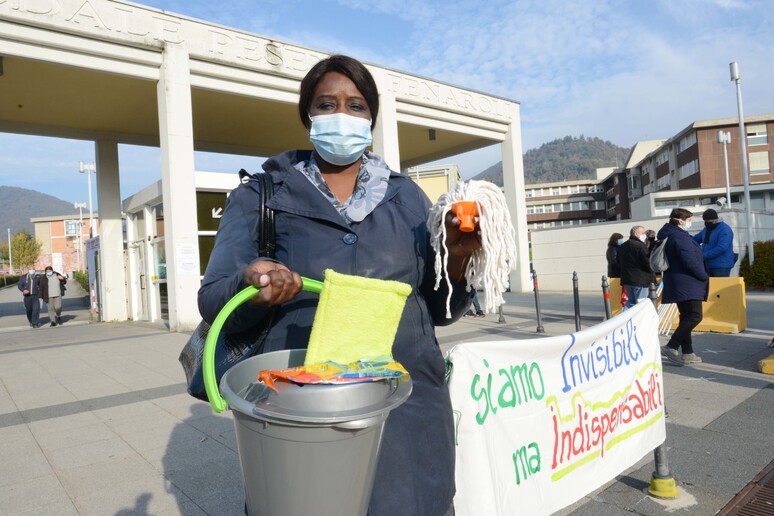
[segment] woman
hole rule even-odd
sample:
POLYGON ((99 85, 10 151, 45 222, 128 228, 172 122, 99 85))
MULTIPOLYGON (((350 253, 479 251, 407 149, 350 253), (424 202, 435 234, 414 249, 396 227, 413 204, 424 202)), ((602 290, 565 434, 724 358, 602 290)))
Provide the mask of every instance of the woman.
POLYGON ((709 285, 709 279, 701 249, 688 232, 692 222, 692 212, 682 208, 674 208, 671 213, 669 222, 662 227, 658 234, 658 240, 668 239, 665 244, 665 252, 669 265, 668 269, 663 273, 663 282, 662 303, 676 303, 679 313, 679 323, 667 345, 661 348, 662 355, 677 365, 700 363, 702 358, 695 354, 692 345, 691 332, 703 319, 702 302, 707 300, 709 285), (682 357, 678 350, 682 349, 682 357))
POLYGON ((624 242, 623 235, 619 233, 613 233, 609 239, 606 253, 608 278, 621 278, 621 269, 618 256, 619 246, 624 242))
POLYGON ((45 267, 45 274, 40 281, 39 297, 47 304, 50 323, 51 327, 62 324, 61 314, 62 308, 62 298, 66 290, 65 286, 67 279, 61 274, 54 271, 52 266, 45 267))
POLYGON ((275 192, 268 204, 274 211, 276 226, 276 261, 258 259, 254 211, 257 194, 249 188, 239 187, 231 193, 199 294, 199 308, 205 320, 212 322, 227 300, 249 283, 261 289, 258 295, 231 315, 223 329, 235 333, 259 324, 269 311, 276 310, 264 347, 264 352, 307 347, 318 296, 301 291, 301 276, 321 280, 326 267, 345 274, 401 281, 414 287, 406 303, 393 346, 393 355, 411 374, 414 389, 408 401, 391 413, 386 423, 369 512, 370 516, 393 515, 441 516, 450 513, 454 489, 454 457, 453 422, 449 393, 444 381, 445 365, 435 337, 434 326, 452 323, 467 310, 473 294, 465 291, 464 270, 472 253, 481 247, 478 232, 464 233, 458 230, 459 220, 450 216, 447 220, 449 259, 448 274, 454 285, 451 305, 452 319, 445 319, 446 288, 434 291, 434 256, 426 223, 431 202, 408 177, 390 170, 380 156, 366 151, 378 112, 378 92, 372 76, 360 62, 346 56, 333 56, 316 64, 301 82, 298 111, 315 151, 289 151, 269 159, 262 167, 272 177, 275 192))

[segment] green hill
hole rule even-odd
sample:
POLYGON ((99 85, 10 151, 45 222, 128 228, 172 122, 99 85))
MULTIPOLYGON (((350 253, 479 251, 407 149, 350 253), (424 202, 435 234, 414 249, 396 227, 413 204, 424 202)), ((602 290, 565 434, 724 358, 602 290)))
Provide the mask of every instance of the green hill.
POLYGON ((64 201, 50 195, 27 189, 8 186, 0 186, 0 228, 3 232, 3 236, 0 240, 7 241, 7 229, 11 230, 12 236, 23 229, 34 235, 34 225, 29 219, 39 217, 66 215, 78 213, 72 203, 64 201))
MULTIPOLYGON (((527 151, 523 156, 526 184, 576 180, 595 178, 595 168, 623 166, 629 154, 630 150, 595 137, 590 138, 582 136, 576 137, 568 136, 543 144, 538 148, 527 151)), ((502 187, 502 162, 499 162, 473 177, 473 179, 490 181, 502 187)))

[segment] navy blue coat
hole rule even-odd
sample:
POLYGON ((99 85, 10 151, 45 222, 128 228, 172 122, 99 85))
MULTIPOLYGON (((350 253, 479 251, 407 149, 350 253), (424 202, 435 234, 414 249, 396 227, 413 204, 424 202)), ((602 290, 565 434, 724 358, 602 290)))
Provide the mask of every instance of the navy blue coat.
MULTIPOLYGON (((289 151, 268 160, 263 167, 272 177, 276 192, 268 204, 276 214, 276 259, 291 270, 311 279, 322 280, 324 269, 330 268, 340 273, 405 282, 413 287, 405 306, 393 347, 393 355, 409 372, 413 381, 413 391, 408 401, 390 414, 385 427, 369 514, 373 516, 392 515, 441 516, 450 507, 454 493, 454 450, 452 410, 445 378, 445 363, 436 339, 433 326, 451 324, 467 310, 472 296, 460 284, 454 287, 451 308, 453 319, 445 319, 446 289, 434 290, 434 255, 426 225, 430 203, 425 194, 406 176, 391 172, 386 196, 365 219, 349 226, 331 204, 293 164, 310 159, 310 151, 289 151)), ((232 191, 221 220, 215 244, 199 294, 199 307, 204 319, 211 323, 226 302, 245 286, 241 272, 246 265, 258 259, 258 232, 256 225, 258 194, 246 183, 232 191)), ((266 340, 265 351, 306 348, 318 299, 316 294, 301 292, 294 300, 278 307, 273 326, 266 340)), ((248 304, 233 313, 224 327, 226 331, 241 331, 259 323, 268 310, 248 304)))
POLYGON ((40 284, 40 275, 36 274, 30 278, 29 274, 24 274, 18 278, 17 288, 21 291, 27 290, 31 293, 27 295, 32 295, 37 298, 39 294, 40 284))
POLYGON ((663 272, 663 280, 662 303, 673 303, 695 300, 706 301, 708 296, 709 278, 700 247, 692 238, 688 232, 676 226, 666 223, 656 235, 659 240, 669 237, 665 250, 669 266, 668 270, 663 272))
POLYGON ((726 223, 721 221, 716 226, 709 234, 709 239, 707 243, 703 243, 706 231, 706 226, 703 230, 693 237, 694 241, 698 242, 701 246, 704 258, 708 268, 731 268, 734 266, 733 249, 733 230, 726 223))

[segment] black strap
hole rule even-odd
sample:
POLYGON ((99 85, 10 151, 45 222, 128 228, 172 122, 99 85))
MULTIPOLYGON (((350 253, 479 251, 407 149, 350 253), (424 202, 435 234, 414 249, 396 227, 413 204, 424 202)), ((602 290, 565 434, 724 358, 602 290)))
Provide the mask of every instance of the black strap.
POLYGON ((274 212, 267 204, 273 195, 274 191, 274 187, 272 177, 267 173, 262 173, 250 174, 242 168, 239 172, 240 180, 244 183, 250 183, 250 186, 259 193, 259 206, 260 220, 257 222, 259 231, 259 239, 258 246, 259 256, 263 257, 274 258, 276 246, 274 212))

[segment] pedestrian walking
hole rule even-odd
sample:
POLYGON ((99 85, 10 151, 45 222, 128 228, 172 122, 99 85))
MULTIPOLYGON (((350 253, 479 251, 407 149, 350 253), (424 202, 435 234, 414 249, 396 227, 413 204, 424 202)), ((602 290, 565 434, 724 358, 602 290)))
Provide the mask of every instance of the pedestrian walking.
POLYGON ((34 265, 30 265, 27 274, 22 275, 19 280, 17 287, 22 293, 26 314, 29 324, 33 328, 39 328, 39 318, 40 302, 39 298, 40 278, 37 274, 34 265))
POLYGON ((62 298, 65 294, 67 278, 57 271, 56 273, 50 265, 45 268, 45 274, 40 280, 39 296, 47 305, 50 323, 51 327, 62 324, 61 314, 62 308, 62 298))
POLYGON ((688 231, 692 224, 692 212, 682 208, 676 208, 671 211, 669 222, 661 228, 658 234, 659 241, 668 238, 665 244, 665 252, 669 265, 668 269, 663 273, 662 303, 676 303, 679 313, 679 323, 667 345, 661 347, 661 354, 676 365, 700 363, 702 359, 693 351, 691 332, 703 320, 702 302, 707 300, 709 285, 709 277, 699 245, 690 235, 688 231))
POLYGON ((485 317, 485 313, 482 310, 479 302, 477 297, 477 293, 474 289, 473 293, 472 302, 473 309, 469 309, 464 315, 466 317, 485 317))
POLYGON ((648 299, 648 291, 651 283, 656 283, 656 277, 650 266, 649 259, 649 251, 645 243, 646 239, 646 229, 639 224, 630 229, 630 238, 620 246, 618 253, 618 259, 621 269, 621 283, 627 294, 627 300, 622 310, 630 308, 640 302, 648 299))
POLYGON ((735 262, 733 250, 733 231, 730 226, 720 219, 715 209, 707 209, 702 216, 705 227, 697 234, 693 238, 700 246, 711 277, 729 277, 735 262))
POLYGON ((618 258, 619 246, 625 242, 622 234, 616 232, 611 235, 608 241, 606 254, 608 278, 621 278, 621 270, 618 258))

